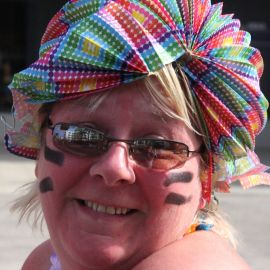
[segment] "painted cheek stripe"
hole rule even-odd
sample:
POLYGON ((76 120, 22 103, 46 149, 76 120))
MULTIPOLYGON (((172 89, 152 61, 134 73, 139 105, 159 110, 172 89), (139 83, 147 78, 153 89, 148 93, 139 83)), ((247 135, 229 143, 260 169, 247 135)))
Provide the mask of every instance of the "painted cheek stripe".
POLYGON ((182 205, 187 203, 191 200, 192 196, 186 197, 182 195, 175 193, 169 193, 165 200, 165 203, 169 204, 182 205))
POLYGON ((165 180, 164 185, 166 187, 174 183, 189 183, 191 182, 193 178, 193 174, 190 172, 181 172, 179 173, 173 173, 169 174, 167 179, 165 180))
POLYGON ((64 161, 64 154, 62 152, 53 150, 51 149, 47 146, 45 146, 45 148, 44 155, 46 160, 51 162, 59 166, 62 166, 64 161))
POLYGON ((52 191, 53 191, 53 182, 51 178, 49 177, 44 178, 46 179, 41 180, 39 184, 39 188, 41 193, 46 193, 52 191))

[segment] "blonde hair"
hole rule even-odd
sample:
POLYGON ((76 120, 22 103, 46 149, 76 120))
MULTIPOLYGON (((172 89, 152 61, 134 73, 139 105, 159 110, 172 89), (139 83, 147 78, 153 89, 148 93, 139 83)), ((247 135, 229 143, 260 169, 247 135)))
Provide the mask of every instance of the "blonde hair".
MULTIPOLYGON (((149 96, 157 108, 164 114, 172 118, 181 120, 202 139, 203 143, 206 144, 207 138, 207 132, 204 123, 200 117, 201 114, 192 95, 188 80, 180 68, 176 71, 172 64, 169 64, 162 69, 152 73, 144 79, 144 82, 148 91, 144 94, 149 96), (161 87, 156 87, 157 80, 159 82, 161 87)), ((11 211, 19 212, 19 223, 25 217, 31 223, 34 229, 39 225, 42 230, 43 217, 39 197, 37 180, 30 183, 23 186, 24 194, 15 201, 11 208, 11 211)), ((236 242, 233 229, 225 219, 218 208, 219 207, 213 207, 211 202, 206 208, 198 211, 194 219, 194 223, 199 223, 203 220, 205 222, 213 225, 213 231, 225 238, 236 248, 236 242)), ((107 96, 111 91, 106 91, 92 96, 94 97, 90 99, 89 110, 93 112, 107 96)), ((207 153, 202 155, 202 170, 208 168, 207 153)), ((84 97, 78 99, 78 103, 85 102, 84 97)), ((41 113, 48 112, 46 109, 41 113)))

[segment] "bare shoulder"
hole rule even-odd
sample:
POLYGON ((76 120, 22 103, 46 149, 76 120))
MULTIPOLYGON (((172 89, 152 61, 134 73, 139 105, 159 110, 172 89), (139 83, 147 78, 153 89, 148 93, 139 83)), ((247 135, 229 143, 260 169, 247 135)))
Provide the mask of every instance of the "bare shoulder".
POLYGON ((48 270, 50 266, 50 261, 49 259, 51 255, 53 250, 51 244, 49 240, 47 240, 34 249, 30 254, 24 263, 21 270, 31 270, 35 269, 44 270, 48 270))
POLYGON ((146 270, 144 269, 159 270, 163 269, 178 270, 182 269, 189 270, 217 270, 215 269, 224 270, 252 270, 247 264, 238 254, 233 247, 231 247, 229 243, 213 232, 200 231, 189 235, 180 240, 173 243, 156 252, 144 260, 132 270, 146 270))

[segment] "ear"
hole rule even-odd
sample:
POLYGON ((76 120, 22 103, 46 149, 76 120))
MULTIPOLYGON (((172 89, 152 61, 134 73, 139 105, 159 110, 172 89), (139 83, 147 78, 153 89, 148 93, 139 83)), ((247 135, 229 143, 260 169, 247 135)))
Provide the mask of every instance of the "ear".
POLYGON ((205 208, 206 204, 206 200, 201 196, 199 204, 198 209, 202 209, 205 208))

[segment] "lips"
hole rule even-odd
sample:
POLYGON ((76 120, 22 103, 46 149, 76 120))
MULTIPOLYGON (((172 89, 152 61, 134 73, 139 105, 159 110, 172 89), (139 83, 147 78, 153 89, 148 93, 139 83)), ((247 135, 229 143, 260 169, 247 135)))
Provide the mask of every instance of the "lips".
POLYGON ((96 212, 102 213, 110 215, 125 216, 129 215, 138 211, 139 210, 129 208, 121 207, 117 207, 110 205, 105 205, 95 202, 88 200, 78 200, 79 204, 88 208, 96 212))

